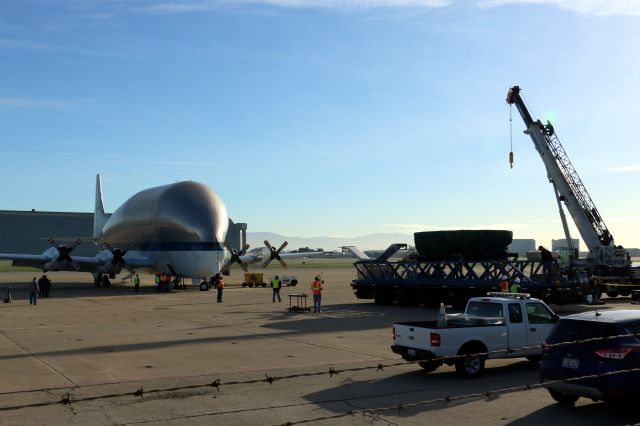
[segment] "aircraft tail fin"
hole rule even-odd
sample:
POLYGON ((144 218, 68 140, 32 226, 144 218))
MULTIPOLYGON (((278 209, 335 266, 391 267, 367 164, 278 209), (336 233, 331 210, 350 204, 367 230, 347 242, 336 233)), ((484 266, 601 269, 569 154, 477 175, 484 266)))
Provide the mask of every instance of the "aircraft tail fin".
POLYGON ((101 177, 98 173, 96 176, 95 207, 94 216, 93 237, 96 239, 100 236, 102 230, 108 218, 104 210, 103 203, 102 192, 101 177))

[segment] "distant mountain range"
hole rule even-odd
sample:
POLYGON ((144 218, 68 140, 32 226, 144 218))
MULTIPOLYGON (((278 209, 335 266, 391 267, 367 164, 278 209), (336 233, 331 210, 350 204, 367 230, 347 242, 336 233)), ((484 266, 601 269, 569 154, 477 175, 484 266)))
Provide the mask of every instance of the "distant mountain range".
POLYGON ((326 251, 339 250, 341 246, 349 245, 356 246, 362 250, 377 250, 386 249, 390 244, 397 243, 404 243, 413 245, 413 235, 398 233, 376 233, 358 237, 306 237, 284 236, 279 234, 268 232, 247 232, 247 242, 253 248, 258 247, 262 247, 265 239, 277 248, 286 240, 289 243, 285 250, 289 251, 307 247, 314 249, 322 248, 326 251))
MULTIPOLYGON (((377 233, 356 237, 306 237, 284 236, 276 233, 266 232, 247 232, 247 241, 252 248, 262 247, 265 239, 277 248, 286 240, 290 244, 284 249, 287 251, 296 250, 300 248, 308 247, 312 249, 317 249, 321 248, 326 251, 337 250, 342 246, 349 245, 355 246, 362 250, 385 250, 390 244, 397 243, 405 243, 412 246, 414 245, 413 234, 393 233, 377 233)), ((514 240, 514 245, 516 241, 530 242, 531 247, 523 251, 535 250, 537 246, 534 240, 514 240)), ((636 257, 640 257, 640 249, 636 248, 627 248, 631 256, 636 257)), ((517 252, 519 249, 513 248, 512 251, 517 252)), ((587 254, 581 252, 583 256, 587 254)))

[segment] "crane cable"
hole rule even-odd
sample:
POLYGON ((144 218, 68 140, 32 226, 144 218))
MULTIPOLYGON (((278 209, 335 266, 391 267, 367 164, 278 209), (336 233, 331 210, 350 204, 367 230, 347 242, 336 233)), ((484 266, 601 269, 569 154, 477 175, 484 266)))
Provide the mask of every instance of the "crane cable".
POLYGON ((509 104, 509 115, 510 135, 510 148, 509 159, 509 163, 511 170, 513 167, 514 158, 513 149, 513 144, 512 139, 513 141, 512 132, 512 104, 509 104))

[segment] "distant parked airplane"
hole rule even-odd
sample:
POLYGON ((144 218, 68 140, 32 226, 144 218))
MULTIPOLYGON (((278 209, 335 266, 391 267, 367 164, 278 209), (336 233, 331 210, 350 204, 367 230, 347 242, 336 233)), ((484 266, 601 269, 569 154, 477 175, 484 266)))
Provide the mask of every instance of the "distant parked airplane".
POLYGON ((72 256, 72 250, 82 242, 77 239, 73 245, 60 244, 53 239, 49 240, 50 248, 40 255, 0 253, 0 259, 11 259, 16 266, 34 266, 46 271, 60 271, 64 270, 90 272, 97 283, 105 274, 112 278, 123 270, 160 273, 202 280, 201 288, 205 288, 207 279, 220 272, 228 274, 232 263, 237 262, 246 272, 248 263, 262 262, 265 267, 272 261, 277 260, 286 268, 283 258, 318 256, 324 253, 280 253, 288 243, 283 243, 277 250, 265 240, 266 249, 246 254, 248 244, 238 252, 225 241, 229 224, 226 208, 221 198, 210 188, 202 183, 187 181, 146 189, 134 195, 126 201, 110 216, 104 212, 101 179, 98 173, 96 180, 95 209, 93 239, 101 250, 94 256, 72 256))

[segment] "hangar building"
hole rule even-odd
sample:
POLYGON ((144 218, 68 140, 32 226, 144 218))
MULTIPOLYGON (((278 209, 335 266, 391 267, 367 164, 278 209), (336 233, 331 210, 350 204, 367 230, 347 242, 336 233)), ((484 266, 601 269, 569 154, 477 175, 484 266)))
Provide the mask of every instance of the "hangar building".
MULTIPOLYGON (((97 248, 92 242, 94 213, 90 213, 29 211, 16 211, 0 210, 0 253, 40 254, 49 248, 48 240, 52 238, 63 244, 68 244, 78 238, 85 242, 74 249, 73 254, 81 256, 93 256, 98 252, 97 248)), ((229 219, 229 230, 227 236, 227 240, 233 248, 239 249, 242 241, 246 241, 246 224, 241 223, 235 224, 229 219)))
POLYGON ((0 210, 0 252, 7 253, 41 254, 49 247, 48 241, 51 237, 62 243, 66 244, 78 238, 88 241, 74 249, 73 255, 92 256, 97 253, 97 248, 90 242, 93 232, 93 213, 56 212, 26 211, 12 211, 0 210))

